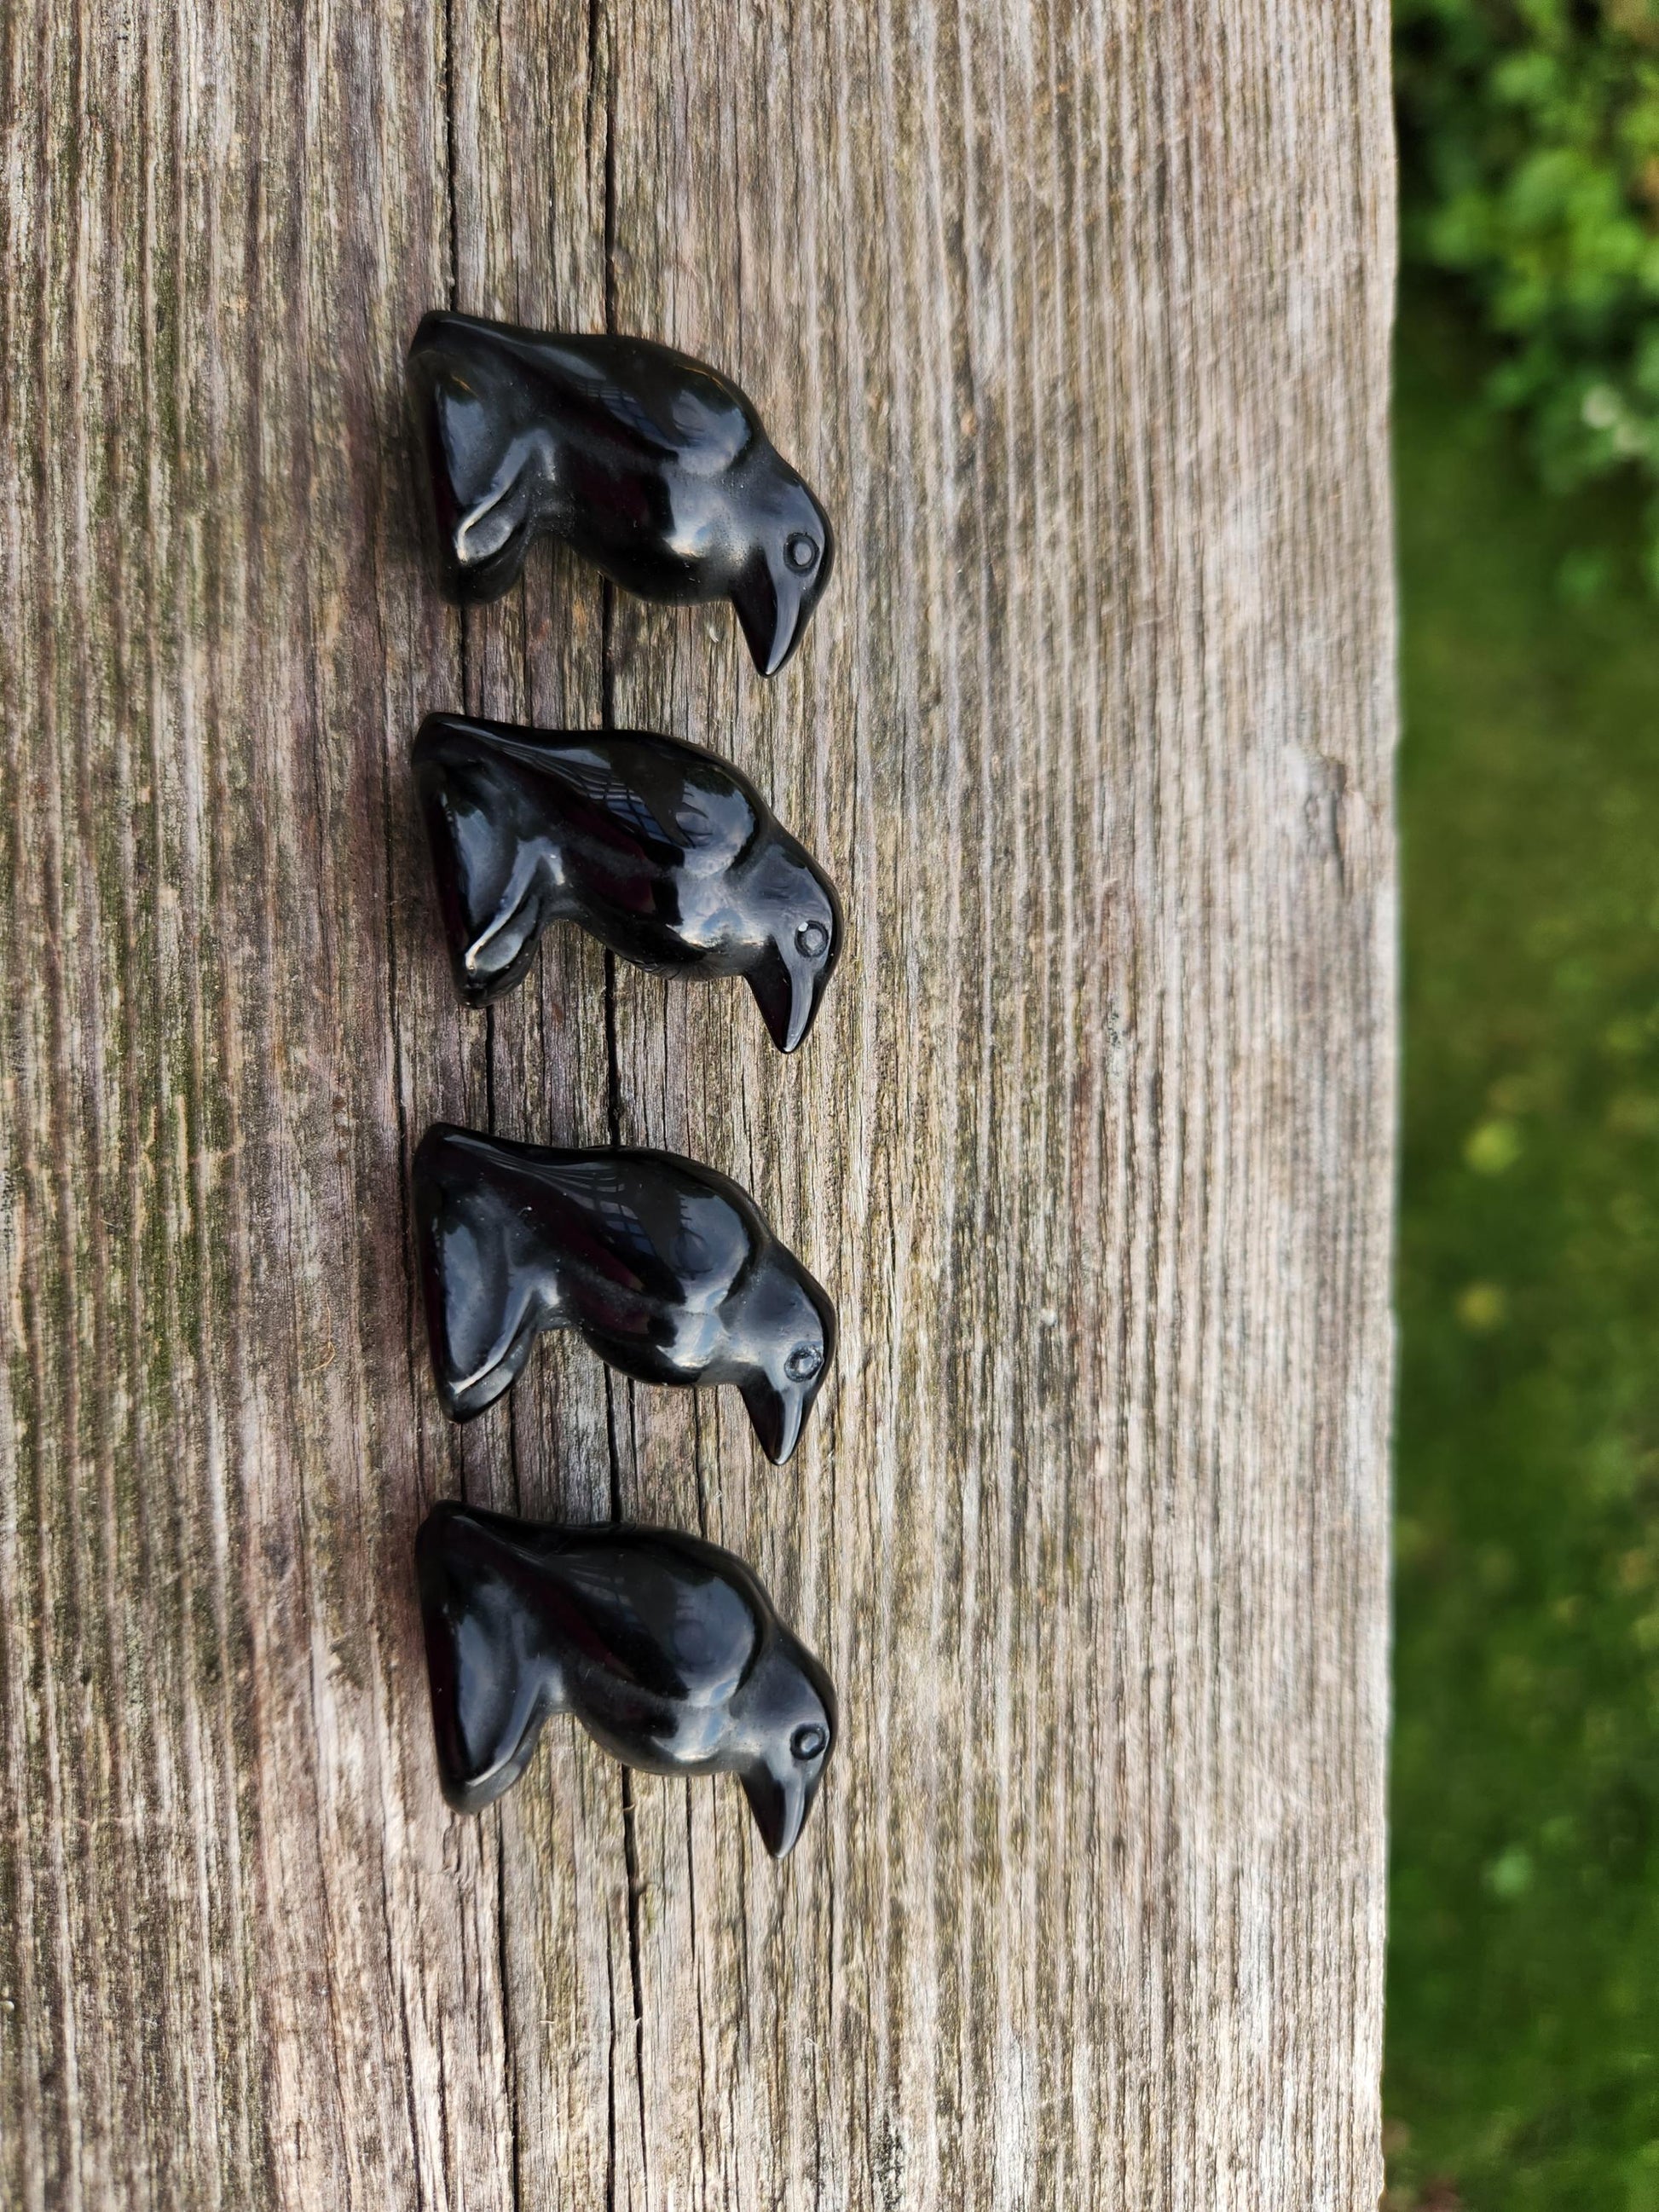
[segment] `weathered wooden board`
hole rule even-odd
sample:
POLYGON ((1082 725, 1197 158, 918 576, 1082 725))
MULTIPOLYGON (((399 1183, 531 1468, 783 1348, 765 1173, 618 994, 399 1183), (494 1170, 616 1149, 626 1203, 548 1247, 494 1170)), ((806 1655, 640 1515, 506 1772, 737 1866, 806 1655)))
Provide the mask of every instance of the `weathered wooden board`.
POLYGON ((0 570, 6 751, 0 1541, 0 2199, 7 2207, 725 2212, 1368 2208, 1377 2194, 1393 971, 1391 620, 1384 416, 1392 185, 1383 0, 802 0, 323 5, 22 0, 0 15, 0 570), (664 335, 735 373, 838 519, 839 572, 795 664, 763 687, 727 616, 641 610, 543 553, 521 593, 465 622, 434 602, 414 545, 399 416, 400 352, 422 308, 450 301, 475 312, 664 335), (409 1551, 426 1504, 455 1492, 508 1508, 675 1520, 750 1554, 842 1686, 843 1744, 804 1843, 781 1871, 757 1851, 738 1790, 624 1779, 567 1729, 499 1810, 452 1820, 434 1790, 409 1551), (780 1061, 738 986, 672 991, 568 939, 490 1019, 457 1010, 438 945, 404 756, 420 713, 463 701, 492 714, 658 725, 730 751, 831 864, 846 895, 851 946, 812 1042, 780 1061), (427 1383, 403 1194, 411 1144, 441 1115, 527 1134, 669 1142, 739 1175, 841 1300, 840 1364, 795 1468, 767 1469, 735 1405, 617 1386, 572 1346, 550 1344, 506 1406, 453 1432, 427 1383))

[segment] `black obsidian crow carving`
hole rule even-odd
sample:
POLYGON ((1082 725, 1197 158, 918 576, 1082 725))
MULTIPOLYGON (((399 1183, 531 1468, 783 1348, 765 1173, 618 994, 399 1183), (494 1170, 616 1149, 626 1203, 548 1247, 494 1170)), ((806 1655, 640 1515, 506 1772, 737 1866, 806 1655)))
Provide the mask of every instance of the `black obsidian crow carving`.
POLYGON ((459 989, 471 1006, 483 1006, 509 990, 526 972, 544 928, 555 921, 574 921, 621 957, 659 974, 745 978, 778 1048, 792 1052, 806 1036, 842 946, 842 916, 834 886, 741 774, 706 750, 668 737, 641 732, 554 732, 435 714, 422 723, 411 753, 432 849, 441 905, 459 989))
POLYGON ((732 383, 693 358, 642 338, 541 332, 452 313, 433 312, 420 322, 407 359, 407 379, 442 588, 452 599, 475 603, 499 597, 519 576, 529 543, 544 532, 566 541, 620 586, 647 599, 681 605, 730 598, 760 672, 775 674, 794 648, 831 572, 835 544, 827 516, 805 482, 773 447, 751 404, 732 383))
POLYGON ((767 1456, 778 1464, 791 1457, 834 1352, 836 1312, 828 1294, 774 1234, 750 1196, 726 1176, 671 1152, 640 1149, 539 1147, 437 1124, 425 1133, 414 1157, 414 1199, 420 1259, 436 1382, 447 1412, 459 1421, 476 1416, 511 1387, 538 1332, 568 1328, 609 1364, 642 1381, 683 1385, 736 1384, 767 1456))
POLYGON ((837 1699, 825 1669, 781 1620, 757 1579, 735 1555, 693 1536, 652 1528, 542 1526, 446 1502, 432 1510, 417 1534, 416 1558, 440 1772, 446 1798, 458 1811, 478 1811, 505 1792, 526 1771, 546 1717, 569 1712, 609 1753, 632 1768, 669 1776, 730 1772, 738 1774, 769 1852, 781 1859, 798 1840, 836 1739, 837 1699))

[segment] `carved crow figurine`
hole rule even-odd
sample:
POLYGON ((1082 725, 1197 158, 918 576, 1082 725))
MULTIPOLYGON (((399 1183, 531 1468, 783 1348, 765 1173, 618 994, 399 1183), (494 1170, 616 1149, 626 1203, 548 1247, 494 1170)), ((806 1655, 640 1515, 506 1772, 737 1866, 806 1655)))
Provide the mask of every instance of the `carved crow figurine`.
POLYGON ((737 1385, 764 1452, 777 1464, 791 1457, 833 1354, 836 1311, 826 1292, 773 1233, 750 1197, 726 1176, 673 1153, 643 1149, 539 1147, 437 1124, 425 1133, 415 1154, 413 1180, 419 1253, 436 1381, 447 1412, 459 1421, 477 1415, 509 1389, 541 1330, 571 1328, 605 1360, 639 1380, 682 1385, 737 1385))
POLYGON ((745 978, 778 1048, 792 1052, 806 1036, 842 946, 842 918, 833 885, 741 774, 711 753, 681 740, 642 732, 553 732, 434 714, 422 725, 411 753, 429 836, 440 900, 458 985, 470 1005, 485 1006, 521 980, 550 922, 572 920, 622 957, 658 974, 745 978))
POLYGON ((775 674, 792 653, 830 574, 835 544, 826 514, 799 476, 774 449, 751 404, 732 383, 691 357, 641 338, 540 332, 448 312, 424 316, 410 349, 406 376, 443 591, 453 599, 478 603, 500 596, 519 576, 529 543, 542 532, 563 539, 618 585, 646 599, 682 605, 730 598, 760 672, 775 674))
POLYGON ((571 1713, 602 1747, 630 1768, 670 1776, 736 1772, 769 1853, 781 1859, 797 1842, 836 1739, 836 1696, 823 1668, 780 1620, 759 1581, 735 1555, 693 1536, 652 1528, 542 1526, 445 1502, 430 1512, 417 1536, 416 1556, 439 1764, 445 1796, 458 1811, 478 1811, 505 1792, 525 1771, 548 1716, 571 1713))

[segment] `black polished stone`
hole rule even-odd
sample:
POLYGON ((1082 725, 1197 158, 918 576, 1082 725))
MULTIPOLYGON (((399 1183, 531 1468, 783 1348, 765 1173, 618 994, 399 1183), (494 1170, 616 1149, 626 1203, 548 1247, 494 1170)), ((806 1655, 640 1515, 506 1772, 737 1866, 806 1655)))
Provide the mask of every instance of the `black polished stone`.
POLYGON ((826 1670, 781 1620, 755 1575, 733 1554, 691 1535, 648 1528, 538 1525, 447 1502, 430 1512, 416 1539, 417 1566, 440 1772, 446 1799, 459 1811, 476 1812, 505 1792, 524 1772, 548 1717, 571 1713, 605 1750, 630 1767, 660 1775, 738 1774, 769 1852, 781 1859, 798 1840, 835 1741, 837 1705, 826 1670))
POLYGON ((542 533, 564 540, 619 586, 646 599, 680 605, 731 599, 757 668, 774 675, 793 652, 831 572, 835 545, 828 519, 811 491, 772 446, 751 404, 734 385, 708 366, 665 346, 636 337, 541 332, 447 312, 423 317, 407 356, 407 382, 441 589, 454 600, 479 603, 500 596, 519 577, 528 545, 542 533))
POLYGON ((423 722, 411 752, 431 847, 439 897, 457 984, 470 1005, 484 1006, 514 987, 526 974, 544 927, 558 920, 575 922, 617 955, 655 973, 691 977, 744 977, 779 1048, 791 1052, 806 1036, 842 947, 842 915, 834 888, 805 848, 780 824, 750 781, 714 754, 677 738, 641 732, 550 732, 435 714, 423 722))
POLYGON ((425 1133, 414 1156, 413 1188, 419 1255, 437 1388, 452 1419, 470 1419, 502 1395, 520 1373, 535 1335, 546 1329, 572 1329, 607 1363, 642 1381, 690 1386, 730 1384, 738 1387, 763 1450, 777 1464, 791 1457, 834 1353, 836 1313, 828 1294, 775 1235, 750 1196, 727 1176, 676 1154, 644 1149, 540 1147, 437 1124, 425 1133))

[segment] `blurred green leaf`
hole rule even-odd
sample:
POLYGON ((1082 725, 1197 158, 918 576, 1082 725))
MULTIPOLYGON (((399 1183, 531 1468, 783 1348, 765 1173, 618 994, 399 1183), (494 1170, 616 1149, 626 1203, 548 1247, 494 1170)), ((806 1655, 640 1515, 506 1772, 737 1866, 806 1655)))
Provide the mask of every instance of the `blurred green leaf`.
MULTIPOLYGON (((1490 400, 1522 416, 1543 481, 1557 491, 1620 471, 1659 485, 1659 7, 1638 0, 1399 0, 1395 10, 1396 85, 1402 144, 1402 240, 1407 264, 1456 272, 1506 349, 1487 386, 1490 400)), ((1656 502, 1648 574, 1659 578, 1659 501, 1656 502)))

